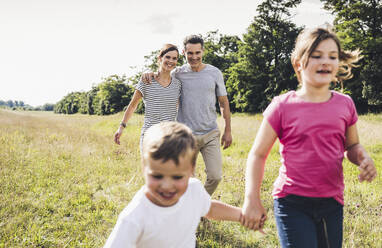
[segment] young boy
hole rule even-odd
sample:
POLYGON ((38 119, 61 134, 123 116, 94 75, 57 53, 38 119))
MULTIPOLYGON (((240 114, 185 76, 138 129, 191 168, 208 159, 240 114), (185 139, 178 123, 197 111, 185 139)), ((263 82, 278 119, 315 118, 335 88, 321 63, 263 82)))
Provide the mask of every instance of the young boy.
POLYGON ((136 194, 132 200, 119 216, 116 224, 104 247, 153 247, 157 248, 164 247, 180 247, 184 248, 189 247, 195 248, 196 243, 195 233, 201 217, 218 220, 240 221, 241 209, 218 201, 212 200, 201 182, 197 179, 192 177, 195 167, 197 155, 197 144, 191 130, 183 124, 175 122, 163 122, 153 126, 147 130, 143 140, 142 162, 145 184, 136 194))

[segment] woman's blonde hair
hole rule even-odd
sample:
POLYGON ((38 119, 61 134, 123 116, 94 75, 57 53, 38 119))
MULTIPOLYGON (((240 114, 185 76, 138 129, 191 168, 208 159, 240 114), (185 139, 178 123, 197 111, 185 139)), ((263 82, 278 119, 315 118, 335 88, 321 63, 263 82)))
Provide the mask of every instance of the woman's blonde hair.
POLYGON ((177 46, 176 46, 172 44, 164 44, 160 51, 159 52, 159 53, 158 57, 162 57, 167 53, 171 51, 176 51, 178 54, 178 58, 179 56, 179 52, 177 46))
POLYGON ((356 63, 362 58, 360 50, 350 51, 344 51, 342 50, 340 41, 338 37, 331 27, 327 26, 328 27, 319 27, 311 29, 306 28, 299 34, 296 40, 295 47, 292 53, 291 58, 291 62, 299 82, 301 83, 301 74, 298 70, 298 64, 300 63, 304 69, 306 68, 309 58, 321 41, 325 40, 330 39, 334 40, 337 45, 338 49, 339 61, 339 68, 338 72, 336 76, 335 82, 341 82, 341 83, 345 80, 349 79, 353 76, 350 70, 354 67, 357 67, 356 63))

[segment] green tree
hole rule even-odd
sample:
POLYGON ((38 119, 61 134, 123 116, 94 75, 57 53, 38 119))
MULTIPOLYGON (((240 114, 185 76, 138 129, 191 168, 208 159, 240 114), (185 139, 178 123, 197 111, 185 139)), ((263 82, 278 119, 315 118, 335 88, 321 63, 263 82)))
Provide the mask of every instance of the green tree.
POLYGON ((41 110, 46 111, 53 111, 54 109, 54 104, 48 103, 44 104, 41 108, 41 110))
POLYGON ((111 75, 103 80, 98 86, 99 89, 95 98, 96 105, 94 109, 96 114, 103 115, 111 114, 116 113, 123 110, 124 107, 128 105, 132 96, 133 91, 130 87, 126 82, 126 76, 111 75))
MULTIPOLYGON (((204 51, 203 62, 210 64, 218 68, 222 71, 225 83, 227 81, 230 75, 229 68, 236 64, 238 61, 238 56, 239 44, 241 41, 239 37, 235 36, 226 35, 220 34, 218 30, 209 32, 204 36, 202 36, 204 41, 204 51)), ((236 92, 228 88, 228 84, 227 86, 228 98, 229 100, 233 99, 233 92, 236 92)), ((231 111, 235 111, 235 104, 230 104, 231 111)))
POLYGON ((212 31, 208 32, 205 36, 202 36, 204 41, 204 51, 203 62, 213 65, 221 70, 223 73, 234 64, 238 62, 238 46, 241 41, 239 37, 237 36, 224 35, 219 33, 217 29, 216 31, 212 31))
POLYGON ((134 90, 131 85, 127 84, 127 80, 126 76, 111 75, 110 77, 104 78, 102 82, 97 85, 93 85, 92 89, 87 92, 73 92, 65 96, 65 97, 55 104, 54 109, 54 113, 73 114, 78 112, 84 114, 91 114, 106 115, 116 113, 123 110, 125 106, 127 106, 133 94, 134 90))
POLYGON ((354 70, 354 78, 346 82, 345 86, 346 90, 350 93, 356 104, 359 111, 362 112, 373 111, 371 112, 382 111, 382 0, 366 0, 362 1, 344 0, 321 0, 324 4, 324 8, 330 11, 335 15, 334 25, 338 35, 342 41, 344 49, 351 50, 360 49, 364 58, 359 62, 360 67, 354 70))
POLYGON ((8 100, 6 103, 8 107, 12 108, 15 104, 14 103, 12 100, 8 100))
POLYGON ((54 108, 53 112, 54 110, 54 113, 63 113, 63 99, 65 98, 63 98, 55 104, 54 108))
MULTIPOLYGON (((143 71, 143 70, 127 78, 128 83, 131 88, 132 94, 134 93, 135 89, 135 87, 139 82, 141 78, 143 71)), ((143 114, 145 110, 144 104, 142 100, 138 105, 135 111, 137 113, 143 114)), ((124 108, 124 111, 127 107, 127 104, 124 108)))
POLYGON ((227 89, 233 96, 232 100, 236 108, 244 112, 258 112, 263 111, 273 97, 288 89, 296 89, 297 83, 290 60, 290 55, 293 49, 295 40, 300 30, 295 24, 289 21, 291 15, 289 10, 297 6, 302 0, 291 0, 287 1, 277 0, 267 0, 258 6, 257 10, 259 15, 254 17, 254 21, 250 25, 246 34, 243 35, 243 42, 239 43, 238 63, 229 68, 230 75, 227 81, 227 89))
POLYGON ((54 112, 57 113, 69 114, 73 114, 77 113, 80 107, 80 100, 82 96, 83 95, 87 93, 83 92, 71 92, 62 99, 57 103, 55 104, 54 108, 54 112))
POLYGON ((156 51, 152 51, 149 55, 144 56, 145 61, 144 64, 144 69, 150 71, 154 72, 158 71, 159 66, 157 60, 158 55, 160 50, 154 50, 156 51))
POLYGON ((99 87, 95 85, 93 85, 92 89, 86 93, 86 98, 84 101, 86 106, 84 108, 86 109, 86 113, 91 115, 95 114, 95 110, 98 104, 98 102, 96 102, 96 97, 99 90, 99 87))

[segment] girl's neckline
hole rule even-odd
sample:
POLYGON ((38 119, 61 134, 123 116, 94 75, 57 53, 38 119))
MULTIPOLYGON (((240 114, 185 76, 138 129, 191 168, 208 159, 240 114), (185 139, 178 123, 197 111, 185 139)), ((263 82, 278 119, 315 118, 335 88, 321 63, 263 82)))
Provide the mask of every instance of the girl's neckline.
POLYGON ((313 101, 309 101, 303 98, 297 94, 297 91, 293 91, 293 95, 302 102, 306 103, 315 104, 324 104, 330 102, 334 98, 335 94, 336 93, 332 90, 330 90, 330 95, 329 99, 328 99, 324 101, 319 101, 317 102, 313 101))

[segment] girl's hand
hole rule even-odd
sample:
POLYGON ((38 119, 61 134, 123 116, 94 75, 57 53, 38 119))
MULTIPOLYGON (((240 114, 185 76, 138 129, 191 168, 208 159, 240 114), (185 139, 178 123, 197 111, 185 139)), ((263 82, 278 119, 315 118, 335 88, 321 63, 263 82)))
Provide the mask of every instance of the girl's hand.
POLYGON ((120 145, 120 138, 122 134, 123 130, 124 129, 120 127, 114 135, 114 142, 119 145, 120 145))
POLYGON ((366 181, 370 182, 376 178, 377 173, 373 160, 368 156, 363 159, 358 167, 360 171, 360 173, 358 177, 360 182, 366 181))
POLYGON ((240 217, 240 223, 244 226, 255 231, 258 230, 262 233, 265 234, 264 230, 263 232, 263 227, 265 222, 267 218, 267 214, 263 206, 262 205, 260 200, 257 201, 252 203, 248 200, 245 200, 244 203, 242 210, 242 213, 240 217))

